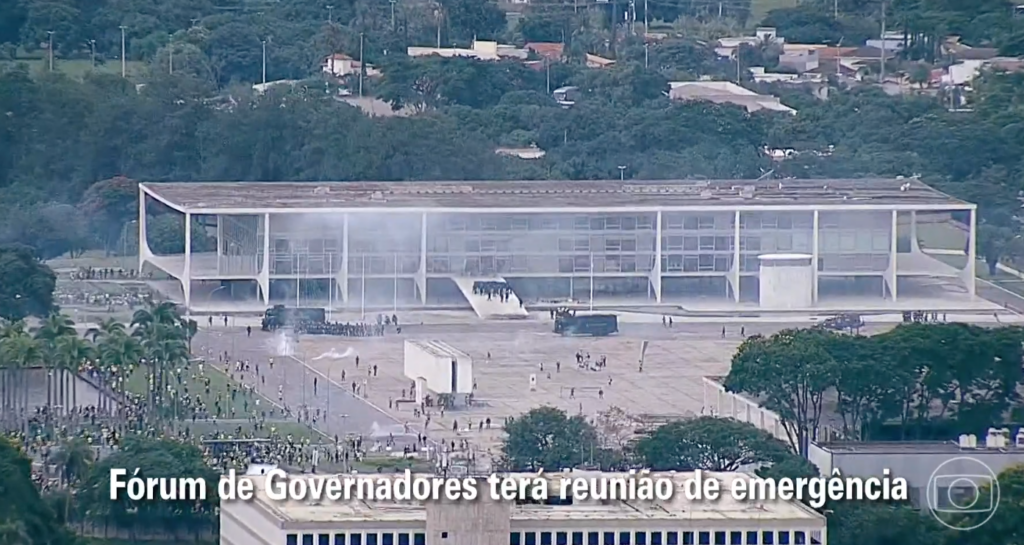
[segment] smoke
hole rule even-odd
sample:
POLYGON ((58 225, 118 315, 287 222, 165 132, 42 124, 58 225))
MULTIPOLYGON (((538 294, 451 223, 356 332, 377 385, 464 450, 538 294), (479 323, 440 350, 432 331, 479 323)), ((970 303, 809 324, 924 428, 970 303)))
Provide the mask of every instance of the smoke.
POLYGON ((284 330, 278 330, 270 340, 268 340, 268 348, 280 357, 285 357, 294 356, 295 353, 294 342, 293 338, 284 330))
POLYGON ((333 348, 327 352, 324 353, 316 357, 312 358, 312 361, 317 361, 325 359, 342 359, 350 357, 356 353, 352 347, 347 347, 344 352, 338 352, 333 348))
POLYGON ((402 424, 390 424, 382 426, 376 421, 371 425, 370 436, 373 438, 382 438, 391 436, 395 437, 410 436, 418 435, 402 424))

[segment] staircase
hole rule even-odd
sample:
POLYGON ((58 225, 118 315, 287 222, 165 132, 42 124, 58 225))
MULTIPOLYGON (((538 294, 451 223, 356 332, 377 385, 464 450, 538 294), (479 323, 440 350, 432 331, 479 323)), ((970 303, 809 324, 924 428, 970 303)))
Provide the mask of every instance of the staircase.
POLYGON ((513 290, 507 301, 503 303, 499 297, 489 297, 485 294, 475 294, 472 288, 476 282, 506 282, 500 277, 452 277, 454 281, 468 301, 478 316, 484 319, 525 319, 530 315, 522 305, 520 300, 513 290))

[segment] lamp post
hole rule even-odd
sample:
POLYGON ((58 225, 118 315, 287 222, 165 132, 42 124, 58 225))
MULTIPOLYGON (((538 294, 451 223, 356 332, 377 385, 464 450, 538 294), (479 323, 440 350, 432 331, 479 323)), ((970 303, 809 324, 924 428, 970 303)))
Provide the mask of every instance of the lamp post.
POLYGON ((96 40, 92 39, 88 41, 90 45, 91 65, 93 67, 95 67, 96 62, 95 61, 95 41, 96 40))
POLYGON ((48 39, 48 68, 51 73, 54 68, 53 43, 53 37, 54 31, 47 31, 48 39))
POLYGON ((266 48, 267 43, 266 39, 261 41, 262 47, 262 83, 264 87, 267 82, 267 71, 266 48))
POLYGON ((121 36, 121 72, 122 78, 126 78, 126 26, 122 25, 120 26, 121 36))

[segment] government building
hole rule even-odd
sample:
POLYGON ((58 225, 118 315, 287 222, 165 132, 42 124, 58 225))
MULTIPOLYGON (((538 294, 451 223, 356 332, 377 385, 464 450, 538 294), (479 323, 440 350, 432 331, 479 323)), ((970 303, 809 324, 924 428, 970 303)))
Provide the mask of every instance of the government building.
MULTIPOLYGON (((477 500, 453 503, 444 501, 413 502, 373 501, 271 501, 267 496, 263 478, 254 478, 255 494, 254 500, 221 502, 219 545, 827 545, 826 517, 798 502, 767 501, 746 503, 734 500, 728 492, 734 480, 752 478, 744 473, 704 473, 704 477, 720 480, 722 495, 715 501, 687 501, 681 489, 683 480, 694 475, 674 472, 650 475, 676 481, 675 495, 665 502, 575 500, 569 493, 566 500, 539 502, 501 502, 489 500, 489 485, 481 479, 477 500)), ((543 475, 549 480, 549 497, 560 497, 560 478, 627 477, 623 474, 576 471, 543 475)), ((364 478, 387 478, 387 475, 368 475, 364 478)), ((534 473, 508 476, 537 477, 534 473)), ((307 473, 290 478, 311 478, 307 473)))
POLYGON ((976 206, 953 198, 914 179, 845 179, 837 180, 503 181, 473 182, 141 183, 139 270, 160 270, 180 282, 185 305, 198 308, 216 301, 249 301, 252 305, 317 303, 338 308, 469 304, 481 315, 499 312, 474 295, 473 284, 482 280, 507 282, 514 290, 509 307, 540 301, 593 300, 608 304, 667 303, 699 300, 726 310, 748 306, 789 310, 819 308, 841 298, 860 297, 878 308, 892 308, 902 295, 915 296, 922 279, 945 282, 968 299, 974 298, 976 206), (185 252, 159 253, 146 226, 155 213, 184 215, 185 252), (918 228, 952 224, 961 266, 951 265, 922 252, 918 228))

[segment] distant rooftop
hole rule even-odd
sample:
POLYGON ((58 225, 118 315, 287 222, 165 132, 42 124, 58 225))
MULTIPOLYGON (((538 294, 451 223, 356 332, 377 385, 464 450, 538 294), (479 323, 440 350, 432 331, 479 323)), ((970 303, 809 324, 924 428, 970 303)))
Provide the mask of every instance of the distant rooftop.
POLYGON ((549 181, 375 182, 199 182, 153 183, 141 184, 144 191, 173 208, 197 214, 286 212, 325 212, 350 209, 404 209, 472 212, 476 210, 496 210, 528 212, 588 210, 619 210, 645 208, 650 211, 694 207, 741 207, 766 208, 790 206, 851 207, 859 205, 883 209, 891 207, 968 209, 974 206, 930 187, 915 179, 788 179, 778 180, 549 181))
POLYGON ((1004 455, 1008 453, 1024 456, 1024 449, 1015 447, 1011 445, 1002 449, 981 447, 977 448, 966 448, 960 447, 957 441, 908 441, 898 442, 875 441, 871 442, 842 442, 820 443, 816 445, 828 452, 835 454, 873 454, 877 455, 892 454, 949 454, 962 453, 966 456, 1004 455))
MULTIPOLYGON (((673 498, 666 502, 587 501, 566 505, 519 504, 511 506, 511 521, 535 520, 563 521, 608 520, 670 520, 674 519, 718 521, 725 520, 751 520, 798 521, 809 526, 825 522, 821 515, 797 502, 740 502, 732 498, 729 492, 734 480, 753 478, 745 473, 705 473, 705 478, 717 478, 721 484, 721 497, 716 501, 687 501, 681 490, 683 478, 692 477, 693 473, 653 473, 651 477, 671 477, 677 482, 676 491, 673 498)), ((364 522, 422 522, 426 520, 426 508, 422 502, 370 501, 322 501, 317 503, 292 501, 280 502, 270 500, 266 495, 263 478, 253 480, 255 487, 255 502, 285 522, 341 523, 364 522)), ((560 478, 628 477, 626 473, 605 473, 589 471, 574 471, 562 473, 543 473, 549 482, 549 496, 558 497, 560 478)), ((400 474, 343 475, 368 479, 397 478, 400 474)), ((327 477, 305 474, 289 476, 293 478, 322 478, 327 477)), ((520 476, 537 477, 536 472, 520 476)), ((485 490, 488 484, 479 479, 485 490)), ((433 475, 419 475, 428 478, 433 475)))

